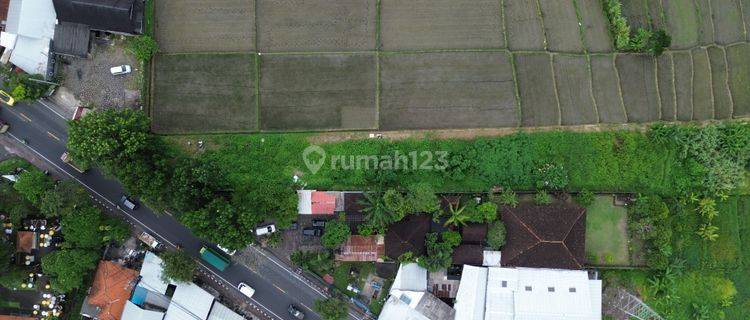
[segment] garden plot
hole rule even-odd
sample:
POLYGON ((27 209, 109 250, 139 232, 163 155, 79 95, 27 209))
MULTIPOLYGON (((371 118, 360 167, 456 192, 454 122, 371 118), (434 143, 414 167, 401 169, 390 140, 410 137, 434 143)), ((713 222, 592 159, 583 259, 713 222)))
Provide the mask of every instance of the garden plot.
POLYGON ((508 52, 451 52, 447 53, 404 54, 385 55, 381 57, 381 81, 380 128, 388 130, 395 129, 468 128, 491 127, 509 127, 518 125, 518 116, 512 67, 508 52))
POLYGON ((350 51, 371 50, 375 49, 376 29, 375 23, 376 15, 375 1, 365 0, 264 0, 257 3, 258 18, 258 42, 259 50, 263 52, 310 51, 350 51))
POLYGON ((599 122, 606 123, 623 123, 627 122, 627 118, 620 93, 617 71, 615 68, 613 55, 591 55, 590 60, 591 66, 593 91, 599 117, 599 122))
POLYGON ((381 0, 381 33, 382 49, 387 50, 461 49, 494 48, 504 47, 503 23, 500 13, 500 1, 494 0, 411 0, 407 1, 397 0, 381 0))
POLYGON ((626 266, 630 264, 630 259, 627 246, 628 245, 627 222, 627 209, 613 205, 613 196, 596 196, 594 202, 587 208, 586 227, 586 251, 588 259, 596 259, 589 262, 595 265, 607 265, 626 266))
POLYGON ((677 120, 682 121, 688 121, 692 120, 693 110, 693 89, 692 80, 693 82, 692 59, 690 53, 686 52, 673 52, 674 76, 674 81, 676 97, 677 113, 677 120))
POLYGON ((714 43, 715 36, 714 31, 713 19, 711 13, 710 0, 695 0, 698 19, 697 21, 699 33, 699 43, 706 45, 714 43))
POLYGON ((591 124, 598 123, 598 118, 596 108, 592 94, 591 80, 588 63, 585 55, 565 55, 559 54, 553 56, 554 72, 559 100, 561 115, 561 124, 566 125, 591 124))
POLYGON ((666 52, 657 58, 657 73, 659 94, 661 101, 661 120, 670 121, 676 120, 676 106, 673 77, 673 65, 671 53, 666 52))
POLYGON ((545 49, 546 42, 543 28, 536 1, 520 0, 504 0, 504 9, 505 23, 508 39, 508 45, 511 50, 540 50, 545 49))
POLYGON ((548 48, 550 51, 563 52, 583 52, 583 45, 581 42, 581 35, 575 8, 572 0, 539 0, 539 2, 548 43, 548 48))
POLYGON ((716 119, 730 119, 732 116, 732 100, 729 92, 727 67, 725 58, 724 49, 719 47, 709 47, 708 50, 709 59, 711 67, 711 74, 714 103, 714 115, 716 119))
POLYGON ((636 122, 640 123, 644 122, 657 121, 660 117, 660 103, 656 85, 655 60, 652 56, 631 54, 621 54, 616 56, 616 65, 620 78, 620 85, 623 99, 629 122, 636 122))
POLYGON ((713 119, 713 100, 711 84, 711 74, 708 55, 705 49, 695 48, 697 49, 692 50, 693 70, 693 120, 704 120, 713 119))
POLYGON ((255 75, 255 56, 250 54, 181 54, 177 55, 157 55, 154 61, 154 92, 152 109, 153 131, 160 133, 221 132, 253 131, 257 129, 256 104, 255 94, 256 90, 255 75))
POLYGON ((745 39, 742 13, 740 7, 739 0, 711 0, 711 5, 713 16, 718 18, 714 19, 715 34, 716 42, 720 44, 728 44, 746 40, 745 39))
POLYGON ((745 43, 740 45, 731 46, 726 49, 726 53, 728 61, 730 88, 734 104, 733 116, 736 117, 750 116, 750 44, 745 43))
POLYGON ((161 0, 154 1, 155 21, 155 35, 161 52, 169 53, 202 52, 246 52, 254 50, 254 16, 254 0, 161 0))
POLYGON ((261 75, 260 90, 261 96, 260 121, 262 130, 277 130, 281 131, 294 130, 359 129, 367 129, 376 127, 376 66, 374 54, 331 54, 329 55, 263 55, 261 62, 261 75))
POLYGON ((602 5, 600 0, 577 0, 582 22, 582 26, 584 30, 584 42, 589 52, 612 52, 613 50, 612 40, 609 33, 608 24, 604 15, 602 5))
POLYGON ((668 31, 672 37, 672 47, 682 49, 695 46, 698 42, 698 17, 696 11, 694 0, 663 0, 667 23, 668 27, 668 31))
POLYGON ((525 54, 514 54, 521 104, 522 125, 527 126, 540 126, 559 125, 561 116, 555 88, 554 77, 549 54, 543 53, 529 53, 525 54))

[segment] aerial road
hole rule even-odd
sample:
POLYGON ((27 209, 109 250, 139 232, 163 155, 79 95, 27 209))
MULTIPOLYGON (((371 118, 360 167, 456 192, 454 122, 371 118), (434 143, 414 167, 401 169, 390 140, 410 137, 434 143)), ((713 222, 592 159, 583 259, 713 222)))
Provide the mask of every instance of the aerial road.
MULTIPOLYGON (((4 105, 0 108, 0 119, 9 124, 10 128, 6 134, 9 138, 26 147, 53 167, 79 183, 92 195, 93 199, 134 225, 155 236, 172 248, 178 245, 193 257, 198 258, 200 248, 205 245, 216 247, 203 241, 195 236, 172 216, 165 214, 155 214, 153 210, 143 205, 134 210, 130 210, 118 205, 124 191, 122 185, 115 180, 105 177, 101 172, 94 168, 82 174, 63 162, 59 157, 66 151, 67 133, 66 119, 49 106, 49 102, 37 101, 33 103, 18 103, 11 107, 4 105)), ((287 311, 288 305, 293 304, 302 309, 306 315, 305 319, 321 319, 312 309, 316 300, 325 299, 327 295, 283 263, 260 248, 252 246, 248 250, 255 250, 254 254, 259 257, 251 269, 234 262, 225 271, 220 271, 199 260, 201 268, 218 283, 226 287, 236 288, 241 281, 253 287, 257 292, 248 300, 271 319, 294 319, 287 311)), ((364 317, 349 309, 350 319, 361 319, 364 317)))

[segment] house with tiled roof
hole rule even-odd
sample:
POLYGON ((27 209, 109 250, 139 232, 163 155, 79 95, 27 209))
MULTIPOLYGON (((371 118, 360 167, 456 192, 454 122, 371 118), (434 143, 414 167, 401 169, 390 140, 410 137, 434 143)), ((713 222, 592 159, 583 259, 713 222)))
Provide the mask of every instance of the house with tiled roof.
POLYGON ((344 210, 344 200, 342 192, 332 191, 302 190, 298 190, 298 212, 302 215, 332 215, 336 212, 340 212, 344 210))
POLYGON ((92 319, 101 320, 120 320, 126 303, 129 299, 138 277, 139 273, 138 271, 126 268, 112 261, 100 261, 94 279, 92 286, 87 297, 84 301, 81 314, 92 319))
POLYGON ((550 205, 540 206, 529 204, 522 204, 515 208, 504 207, 501 215, 507 231, 506 242, 502 249, 502 266, 543 268, 570 269, 582 269, 585 264, 586 209, 570 204, 558 203, 550 205))
POLYGON ((369 236, 355 235, 351 235, 344 244, 341 245, 335 252, 334 256, 336 261, 355 262, 383 262, 382 258, 385 254, 385 241, 383 235, 373 235, 369 236))
POLYGON ((389 226, 385 238, 385 253, 389 258, 398 259, 403 253, 411 252, 415 257, 423 255, 425 250, 425 236, 430 231, 431 225, 431 217, 423 214, 412 214, 406 216, 404 219, 389 226))

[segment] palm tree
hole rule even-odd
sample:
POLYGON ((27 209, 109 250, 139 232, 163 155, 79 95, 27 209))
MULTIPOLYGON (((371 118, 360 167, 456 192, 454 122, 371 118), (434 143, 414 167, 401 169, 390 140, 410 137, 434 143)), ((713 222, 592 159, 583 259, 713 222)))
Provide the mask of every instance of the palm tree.
POLYGON ((364 194, 365 198, 364 201, 359 201, 363 206, 362 212, 364 212, 365 218, 368 224, 377 229, 379 233, 383 233, 388 225, 393 222, 393 215, 387 207, 381 193, 369 192, 364 194))
POLYGON ((712 241, 712 242, 719 238, 718 230, 719 228, 709 223, 701 226, 697 232, 695 233, 705 240, 712 241))
POLYGON ((453 203, 449 203, 449 216, 444 225, 445 226, 452 225, 457 226, 465 226, 467 223, 468 215, 464 214, 464 210, 466 209, 466 205, 459 207, 460 203, 456 202, 455 207, 453 203))

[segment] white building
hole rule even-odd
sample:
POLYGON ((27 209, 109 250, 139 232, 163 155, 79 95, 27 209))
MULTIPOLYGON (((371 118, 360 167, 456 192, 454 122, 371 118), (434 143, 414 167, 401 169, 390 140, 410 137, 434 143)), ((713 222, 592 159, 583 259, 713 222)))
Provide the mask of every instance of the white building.
POLYGON ((56 14, 52 0, 10 0, 6 25, 6 30, 0 33, 0 46, 6 47, 0 61, 4 63, 10 62, 22 69, 29 74, 37 74, 46 75, 48 68, 51 42, 54 37, 54 33, 56 22, 56 14))
POLYGON ((465 265, 463 271, 454 307, 456 311, 455 320, 601 320, 601 297, 602 287, 601 280, 590 280, 586 271, 572 270, 525 268, 477 267, 465 265))
POLYGON ((401 264, 393 284, 389 293, 390 294, 379 316, 378 320, 450 320, 454 318, 455 311, 449 306, 439 299, 427 291, 427 270, 414 263, 408 264, 401 264))

